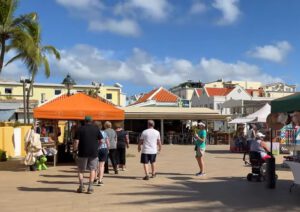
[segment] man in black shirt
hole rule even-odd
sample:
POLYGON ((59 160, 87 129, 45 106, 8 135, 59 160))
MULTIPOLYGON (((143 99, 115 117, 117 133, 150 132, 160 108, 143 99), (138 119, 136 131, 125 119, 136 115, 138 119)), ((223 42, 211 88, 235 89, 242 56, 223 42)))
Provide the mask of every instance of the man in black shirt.
POLYGON ((92 117, 86 115, 85 120, 85 125, 80 127, 76 133, 75 138, 75 145, 74 149, 78 151, 78 158, 77 162, 78 166, 78 174, 80 186, 77 190, 78 193, 81 193, 85 191, 83 180, 83 175, 84 171, 88 168, 90 170, 89 185, 87 192, 89 194, 93 193, 93 181, 95 177, 95 170, 97 169, 98 157, 98 148, 99 142, 103 137, 98 127, 92 124, 92 117))

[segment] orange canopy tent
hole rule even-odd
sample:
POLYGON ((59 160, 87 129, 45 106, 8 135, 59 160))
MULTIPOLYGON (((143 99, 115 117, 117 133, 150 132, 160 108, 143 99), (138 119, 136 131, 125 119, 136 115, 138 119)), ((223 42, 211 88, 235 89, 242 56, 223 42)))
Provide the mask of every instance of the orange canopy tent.
POLYGON ((91 116, 95 120, 124 120, 124 111, 116 107, 111 104, 106 103, 98 99, 94 98, 82 93, 78 93, 70 96, 63 95, 54 99, 35 109, 34 110, 34 119, 44 119, 67 120, 83 120, 85 116, 91 116))

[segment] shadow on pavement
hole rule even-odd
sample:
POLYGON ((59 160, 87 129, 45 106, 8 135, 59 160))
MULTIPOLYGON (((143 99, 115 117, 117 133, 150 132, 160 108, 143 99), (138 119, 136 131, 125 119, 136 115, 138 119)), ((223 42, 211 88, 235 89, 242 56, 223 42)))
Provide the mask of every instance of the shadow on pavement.
POLYGON ((234 154, 228 150, 206 150, 205 152, 207 153, 214 154, 234 154))
POLYGON ((65 189, 53 188, 37 188, 21 187, 16 188, 21 191, 30 192, 65 192, 76 193, 76 191, 74 190, 65 189))
POLYGON ((21 162, 23 161, 17 160, 11 160, 4 162, 0 162, 0 171, 4 171, 17 172, 23 172, 28 170, 30 169, 21 162))
POLYGON ((41 174, 40 176, 44 177, 55 178, 74 178, 74 175, 55 175, 41 174))
POLYGON ((177 181, 172 185, 152 185, 149 192, 145 191, 130 193, 120 193, 116 195, 132 196, 133 201, 125 204, 165 204, 166 206, 173 203, 193 203, 197 202, 205 208, 192 208, 193 210, 197 209, 200 210, 205 209, 207 210, 226 211, 226 208, 240 211, 255 210, 271 211, 286 210, 284 211, 296 210, 300 211, 300 200, 299 202, 300 189, 299 189, 291 194, 289 192, 289 188, 292 182, 287 180, 279 180, 277 183, 277 188, 272 190, 267 188, 265 183, 253 182, 248 182, 245 178, 233 177, 224 177, 220 178, 214 178, 209 181, 199 178, 192 180, 181 179, 181 181, 177 181), (139 196, 147 196, 147 200, 136 200, 139 196), (207 209, 204 203, 208 203, 207 209), (220 205, 220 207, 216 206, 215 204, 220 205))
POLYGON ((121 180, 122 179, 132 179, 130 180, 142 179, 142 177, 133 176, 129 176, 115 175, 108 175, 110 174, 106 175, 103 177, 108 178, 117 178, 121 180))
POLYGON ((36 182, 39 182, 37 183, 52 184, 59 184, 63 185, 68 184, 78 184, 78 181, 71 182, 61 181, 49 181, 43 180, 45 181, 41 180, 36 182))

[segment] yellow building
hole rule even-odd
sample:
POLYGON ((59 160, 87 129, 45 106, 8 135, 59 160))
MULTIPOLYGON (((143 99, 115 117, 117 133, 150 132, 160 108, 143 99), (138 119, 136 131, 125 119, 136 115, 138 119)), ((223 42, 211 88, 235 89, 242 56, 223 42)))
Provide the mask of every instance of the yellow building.
MULTIPOLYGON (((39 83, 34 83, 31 95, 31 100, 37 100, 39 104, 47 101, 63 93, 67 93, 66 88, 61 84, 39 83)), ((101 86, 99 90, 99 95, 104 98, 110 101, 114 104, 118 106, 125 106, 126 102, 126 96, 122 92, 122 86, 117 83, 112 86, 101 86)), ((12 99, 23 100, 23 84, 18 82, 0 81, 0 99, 12 99)), ((96 87, 92 85, 75 85, 71 91, 71 93, 76 92, 83 92, 96 89, 96 87)))
POLYGON ((244 89, 258 89, 263 86, 263 83, 259 82, 249 81, 225 81, 222 79, 218 80, 213 82, 205 83, 205 87, 212 88, 222 88, 231 87, 237 85, 241 86, 244 89))

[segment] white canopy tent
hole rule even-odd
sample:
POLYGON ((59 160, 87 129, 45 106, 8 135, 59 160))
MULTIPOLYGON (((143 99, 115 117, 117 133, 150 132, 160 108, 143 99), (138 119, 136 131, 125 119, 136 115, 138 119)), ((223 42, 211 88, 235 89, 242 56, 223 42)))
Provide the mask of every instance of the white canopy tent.
POLYGON ((229 124, 248 123, 252 122, 265 123, 268 115, 271 113, 271 107, 267 102, 264 106, 257 111, 245 117, 238 118, 234 119, 233 120, 229 122, 229 124))

